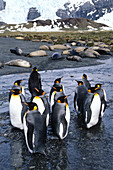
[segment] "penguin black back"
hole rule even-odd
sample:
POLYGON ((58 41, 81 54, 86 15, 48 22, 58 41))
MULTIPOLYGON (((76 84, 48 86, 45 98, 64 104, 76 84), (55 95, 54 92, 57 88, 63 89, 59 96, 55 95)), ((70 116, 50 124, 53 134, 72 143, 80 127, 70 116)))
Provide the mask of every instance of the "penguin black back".
POLYGON ((85 87, 83 82, 81 81, 77 81, 78 85, 75 90, 74 101, 74 107, 77 112, 82 114, 83 112, 83 108, 85 99, 88 92, 87 88, 85 87))
POLYGON ((88 90, 91 86, 91 85, 87 78, 87 76, 88 75, 84 74, 83 73, 82 80, 84 83, 84 84, 88 90))
POLYGON ((67 136, 68 132, 69 125, 70 121, 70 112, 68 104, 67 99, 68 96, 67 96, 63 95, 65 96, 60 96, 54 104, 52 108, 51 121, 52 128, 53 132, 59 139, 63 139, 67 136))
POLYGON ((32 71, 29 78, 28 85, 29 90, 32 95, 33 93, 35 88, 40 89, 42 89, 41 78, 40 74, 39 74, 37 69, 35 66, 32 70, 32 71))

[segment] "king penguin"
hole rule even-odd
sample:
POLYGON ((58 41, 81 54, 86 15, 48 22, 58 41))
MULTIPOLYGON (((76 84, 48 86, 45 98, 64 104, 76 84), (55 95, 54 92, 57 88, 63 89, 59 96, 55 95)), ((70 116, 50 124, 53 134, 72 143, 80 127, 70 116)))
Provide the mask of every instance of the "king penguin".
POLYGON ((36 87, 35 90, 34 96, 32 96, 31 101, 37 104, 38 108, 39 111, 42 116, 43 114, 46 115, 47 119, 46 118, 47 122, 47 127, 49 123, 49 118, 50 108, 48 100, 45 94, 44 90, 40 89, 38 90, 36 87))
POLYGON ((82 81, 78 81, 76 80, 78 84, 78 85, 75 90, 74 101, 74 107, 77 113, 82 115, 83 113, 83 107, 86 96, 88 92, 87 88, 85 87, 83 82, 82 81))
POLYGON ((90 82, 88 81, 87 76, 88 75, 84 74, 83 73, 82 80, 87 89, 89 89, 91 86, 90 82))
POLYGON ((102 118, 104 114, 107 104, 107 100, 106 93, 104 89, 102 87, 103 84, 99 83, 95 85, 95 92, 99 94, 101 101, 101 105, 100 114, 100 118, 102 118))
POLYGON ((28 87, 31 94, 33 94, 35 88, 40 89, 42 89, 41 77, 39 73, 37 68, 35 67, 33 68, 28 81, 28 87))
POLYGON ((52 94, 50 91, 50 103, 51 109, 57 99, 59 97, 64 95, 64 92, 62 86, 58 87, 57 85, 57 87, 53 87, 52 90, 52 94))
MULTIPOLYGON (((12 86, 12 90, 15 89, 19 89, 25 97, 25 93, 24 88, 21 84, 21 82, 24 80, 16 80, 14 83, 13 88, 12 86)), ((12 94, 12 91, 10 91, 9 96, 9 101, 12 94)))
POLYGON ((55 78, 54 83, 50 91, 49 97, 49 101, 52 108, 53 103, 54 105, 55 100, 57 100, 57 95, 59 98, 60 95, 64 95, 64 87, 61 83, 61 81, 63 77, 61 77, 56 79, 55 78))
POLYGON ((101 105, 101 100, 99 94, 95 92, 96 93, 88 93, 86 96, 85 102, 84 102, 83 117, 83 121, 85 124, 86 128, 88 128, 88 129, 92 127, 98 123, 99 122, 99 118, 101 105))
POLYGON ((63 139, 67 136, 68 132, 69 125, 70 121, 70 110, 68 105, 67 98, 69 96, 64 96, 66 95, 59 97, 55 103, 54 104, 52 109, 51 120, 51 124, 54 135, 55 135, 61 140, 63 139))
POLYGON ((24 131, 26 143, 28 149, 30 153, 38 153, 46 155, 45 154, 45 146, 47 134, 46 117, 44 114, 42 116, 38 109, 38 107, 36 103, 31 102, 27 102, 26 105, 28 105, 29 108, 28 109, 24 115, 23 120, 24 131))
POLYGON ((10 91, 12 92, 9 103, 9 109, 10 119, 12 126, 13 126, 22 130, 23 129, 23 125, 22 118, 25 113, 26 109, 27 111, 27 107, 24 103, 26 102, 26 100, 24 96, 21 92, 22 91, 18 89, 14 89, 10 91))

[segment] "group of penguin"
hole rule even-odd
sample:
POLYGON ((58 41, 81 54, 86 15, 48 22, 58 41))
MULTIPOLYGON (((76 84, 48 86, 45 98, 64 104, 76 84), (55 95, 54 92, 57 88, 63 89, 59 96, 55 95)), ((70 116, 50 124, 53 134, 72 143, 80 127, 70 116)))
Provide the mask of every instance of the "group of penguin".
MULTIPOLYGON (((31 98, 29 102, 26 101, 24 89, 21 84, 22 80, 16 80, 12 88, 9 93, 9 109, 10 119, 12 126, 20 129, 24 131, 25 139, 27 147, 30 153, 40 153, 45 155, 45 146, 47 135, 47 128, 49 124, 52 129, 54 135, 58 137, 61 140, 67 136, 70 122, 70 111, 68 103, 68 96, 70 95, 65 95, 64 88, 61 82, 62 77, 55 79, 50 91, 49 97, 48 98, 42 88, 42 84, 41 77, 36 67, 34 67, 29 77, 28 83, 28 87, 31 94, 31 98)), ((102 87, 102 84, 96 84, 95 87, 92 87, 87 79, 87 75, 83 74, 82 81, 77 81, 78 85, 75 90, 74 101, 74 106, 77 113, 82 115, 84 123, 87 129, 97 124, 102 117, 104 113, 106 106, 106 95, 105 91, 102 87)))
POLYGON ((92 87, 90 83, 87 78, 87 75, 85 74, 83 74, 82 81, 77 81, 78 85, 76 88, 74 98, 74 107, 79 115, 81 115, 83 122, 86 128, 91 128, 91 127, 96 125, 102 118, 104 114, 105 108, 106 110, 107 102, 106 93, 104 89, 102 87, 103 84, 101 84, 99 83, 92 87))

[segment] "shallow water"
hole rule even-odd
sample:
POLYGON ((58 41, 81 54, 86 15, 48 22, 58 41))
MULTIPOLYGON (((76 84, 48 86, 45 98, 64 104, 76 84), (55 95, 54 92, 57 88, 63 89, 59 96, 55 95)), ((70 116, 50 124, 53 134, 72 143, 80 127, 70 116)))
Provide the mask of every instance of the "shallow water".
POLYGON ((97 169, 101 170, 106 169, 113 169, 113 73, 113 68, 112 66, 113 62, 113 58, 102 61, 106 64, 96 66, 67 69, 56 70, 40 71, 42 79, 42 84, 47 96, 49 95, 49 92, 53 83, 54 79, 63 76, 62 83, 64 85, 65 93, 70 95, 68 98, 71 115, 71 119, 68 136, 62 141, 53 138, 48 128, 48 134, 46 146, 46 152, 47 156, 37 155, 31 155, 28 151, 25 142, 23 132, 19 130, 11 128, 10 120, 8 110, 8 96, 9 90, 12 86, 14 81, 17 79, 23 79, 22 85, 24 86, 26 94, 26 98, 29 102, 30 98, 30 94, 28 90, 28 79, 30 73, 16 74, 9 75, 0 77, 0 133, 0 163, 1 169, 5 170, 14 169, 24 169, 22 170, 31 169, 59 169, 57 170, 64 169, 70 170, 81 169, 97 169), (88 78, 92 85, 96 83, 103 83, 103 88, 105 89, 107 96, 108 105, 103 118, 101 122, 96 126, 88 130, 84 129, 76 114, 74 110, 73 104, 74 92, 77 85, 75 79, 80 80, 83 73, 87 73, 88 78))

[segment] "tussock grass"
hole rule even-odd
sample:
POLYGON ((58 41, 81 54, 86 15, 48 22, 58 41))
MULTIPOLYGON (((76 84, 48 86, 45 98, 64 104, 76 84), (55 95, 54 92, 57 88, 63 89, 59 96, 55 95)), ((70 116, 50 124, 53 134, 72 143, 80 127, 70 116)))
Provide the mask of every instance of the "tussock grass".
POLYGON ((83 32, 76 31, 72 31, 56 32, 11 32, 7 30, 7 31, 3 32, 5 33, 0 33, 0 36, 3 37, 16 37, 20 36, 24 37, 25 40, 43 40, 41 39, 51 40, 55 43, 65 43, 69 42, 73 40, 74 41, 78 41, 80 40, 85 41, 89 41, 93 43, 91 44, 90 44, 92 47, 94 41, 97 42, 103 42, 109 45, 112 45, 113 43, 113 31, 97 31, 99 32, 93 31, 89 32, 87 31, 81 31, 83 32))

